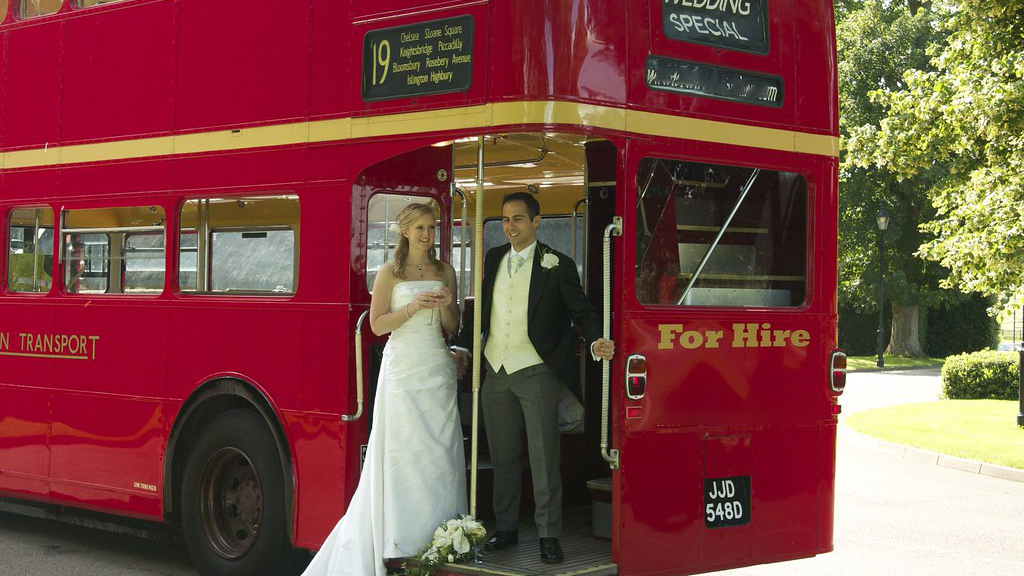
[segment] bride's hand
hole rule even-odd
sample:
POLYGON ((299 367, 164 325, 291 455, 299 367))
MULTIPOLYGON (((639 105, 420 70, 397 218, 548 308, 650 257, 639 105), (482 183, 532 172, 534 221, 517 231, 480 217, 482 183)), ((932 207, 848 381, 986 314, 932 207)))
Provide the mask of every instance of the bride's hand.
POLYGON ((452 301, 453 296, 451 292, 445 287, 441 287, 435 294, 435 305, 437 306, 444 307, 450 305, 452 301))
POLYGON ((423 293, 419 293, 413 303, 416 311, 432 308, 432 307, 436 306, 436 299, 434 293, 424 292, 423 293))

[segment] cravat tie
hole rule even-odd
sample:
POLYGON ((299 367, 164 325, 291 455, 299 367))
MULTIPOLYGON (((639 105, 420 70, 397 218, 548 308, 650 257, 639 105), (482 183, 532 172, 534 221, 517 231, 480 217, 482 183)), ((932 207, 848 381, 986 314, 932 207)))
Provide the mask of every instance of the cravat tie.
POLYGON ((514 276, 525 260, 523 257, 517 254, 510 255, 509 267, 510 265, 510 276, 514 276))

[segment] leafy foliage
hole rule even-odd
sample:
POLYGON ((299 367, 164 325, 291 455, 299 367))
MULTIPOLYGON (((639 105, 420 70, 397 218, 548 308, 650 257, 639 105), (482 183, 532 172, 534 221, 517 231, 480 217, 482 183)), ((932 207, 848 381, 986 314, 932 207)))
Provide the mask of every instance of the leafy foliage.
POLYGON ((945 397, 951 399, 995 399, 1012 400, 1018 398, 1018 388, 1020 377, 1020 365, 1018 353, 1008 352, 982 351, 948 357, 942 369, 942 386, 945 397))
MULTIPOLYGON (((848 149, 858 134, 876 128, 888 112, 887 104, 870 97, 878 90, 902 90, 906 88, 903 78, 906 69, 931 69, 927 48, 941 36, 928 10, 915 10, 921 3, 876 0, 837 2, 841 130, 843 140, 840 171, 840 302, 846 309, 877 310, 879 279, 884 276, 886 301, 899 303, 903 312, 914 306, 930 306, 948 296, 948 292, 938 290, 939 281, 947 274, 937 263, 923 261, 917 254, 921 244, 931 238, 923 235, 919 225, 932 219, 935 212, 928 195, 935 175, 927 171, 908 179, 884 166, 860 162, 848 149), (880 247, 875 215, 884 207, 892 216, 880 247), (886 268, 881 275, 879 249, 885 249, 886 268)), ((902 350, 920 350, 918 342, 894 342, 894 348, 902 350)))
POLYGON ((933 236, 924 243, 919 253, 951 270, 943 285, 998 296, 998 308, 1019 308, 1024 301, 1024 34, 1024 3, 1005 0, 951 0, 933 5, 935 21, 947 39, 933 43, 931 67, 911 67, 902 77, 902 85, 883 87, 870 95, 873 104, 887 108, 887 115, 875 126, 864 124, 850 131, 847 162, 865 169, 886 169, 904 182, 924 178, 932 179, 936 220, 923 222, 922 231, 933 236))

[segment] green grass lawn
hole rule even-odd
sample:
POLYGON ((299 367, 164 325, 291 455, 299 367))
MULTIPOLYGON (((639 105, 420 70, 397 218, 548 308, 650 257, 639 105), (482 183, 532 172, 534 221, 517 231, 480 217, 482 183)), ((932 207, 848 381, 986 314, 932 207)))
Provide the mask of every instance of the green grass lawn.
POLYGON ((1024 429, 1017 426, 1016 422, 1019 406, 1018 401, 994 400, 942 400, 944 401, 903 405, 878 409, 852 415, 846 422, 857 431, 892 442, 950 455, 1024 469, 1024 429))
MULTIPOLYGON (((885 369, 894 368, 909 368, 933 366, 942 366, 944 359, 930 358, 909 358, 897 356, 883 356, 885 369)), ((859 369, 872 368, 876 368, 877 356, 849 356, 847 360, 848 370, 853 371, 859 369)))

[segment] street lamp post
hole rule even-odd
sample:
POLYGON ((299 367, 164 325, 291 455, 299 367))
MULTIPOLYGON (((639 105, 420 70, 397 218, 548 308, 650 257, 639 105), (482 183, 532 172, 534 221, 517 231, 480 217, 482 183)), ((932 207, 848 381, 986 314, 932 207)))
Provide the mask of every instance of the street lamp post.
POLYGON ((881 208, 876 216, 876 220, 878 231, 878 241, 880 268, 879 285, 879 320, 877 340, 877 351, 878 355, 876 364, 878 368, 884 367, 883 350, 884 352, 884 274, 885 270, 884 247, 884 242, 883 235, 888 226, 890 218, 888 213, 885 208, 881 208))

